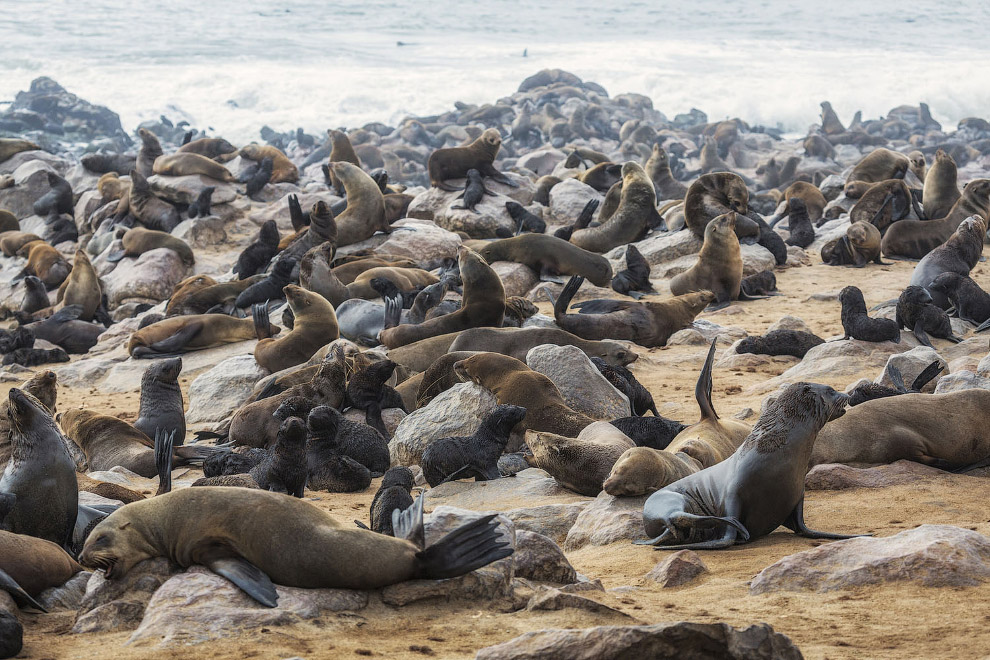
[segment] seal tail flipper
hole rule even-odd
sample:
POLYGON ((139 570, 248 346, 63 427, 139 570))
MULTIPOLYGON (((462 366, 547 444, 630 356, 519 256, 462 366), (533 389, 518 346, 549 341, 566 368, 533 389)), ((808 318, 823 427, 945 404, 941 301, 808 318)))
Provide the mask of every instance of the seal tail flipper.
POLYGON ((660 544, 672 536, 670 529, 665 529, 663 533, 656 537, 651 539, 641 539, 635 540, 631 543, 638 545, 651 545, 655 546, 660 544))
POLYGON ((274 585, 269 577, 263 571, 246 560, 239 557, 223 557, 208 560, 203 563, 213 572, 227 579, 263 606, 273 608, 277 606, 278 596, 274 585))
POLYGON ((701 411, 701 420, 709 419, 714 420, 718 420, 719 418, 713 406, 711 397, 713 385, 712 378, 712 370, 715 352, 716 340, 713 339, 703 368, 696 385, 695 394, 696 400, 701 411))
POLYGON ((923 370, 914 381, 912 385, 912 390, 920 392, 922 388, 942 371, 944 367, 936 360, 923 370))
MULTIPOLYGON (((216 446, 208 446, 186 445, 173 448, 172 457, 172 461, 176 458, 181 459, 180 465, 186 465, 201 466, 206 459, 222 450, 216 446)), ((221 437, 215 433, 214 437, 221 437)), ((198 439, 202 436, 197 436, 198 439)))
POLYGON ((426 579, 441 579, 457 577, 512 555, 514 551, 507 542, 500 542, 497 530, 499 523, 495 520, 496 514, 490 514, 463 525, 452 531, 436 543, 417 553, 418 570, 416 577, 426 579))
POLYGON ((288 203, 292 228, 297 232, 306 226, 303 218, 303 213, 297 197, 294 193, 288 197, 288 203))
POLYGON ((988 318, 975 329, 975 332, 981 332, 987 330, 990 326, 990 318, 988 318))
POLYGON ((988 457, 962 467, 949 470, 950 472, 958 474, 965 473, 969 471, 985 467, 990 466, 990 455, 988 457))
POLYGON ((584 281, 584 277, 580 276, 572 276, 565 285, 556 301, 554 303, 554 315, 558 318, 567 314, 567 310, 574 296, 584 281))
POLYGON ((47 614, 48 610, 39 603, 31 596, 7 573, 0 568, 0 588, 10 594, 15 600, 25 604, 47 614))
POLYGON ((252 313, 256 334, 259 340, 272 337, 272 329, 270 321, 269 311, 266 304, 257 303, 252 306, 252 313))
POLYGON ((571 229, 576 230, 587 228, 593 218, 595 212, 601 203, 596 199, 591 199, 586 204, 573 224, 571 229))
POLYGON ((278 383, 277 379, 272 379, 258 394, 254 401, 259 401, 276 395, 281 393, 286 390, 278 383))
POLYGON ((421 548, 425 548, 425 527, 423 517, 423 509, 425 497, 422 493, 409 508, 403 510, 395 509, 392 513, 392 523, 395 537, 409 541, 421 548))
POLYGON ((888 375, 895 389, 902 393, 907 393, 908 391, 904 383, 902 374, 896 366, 891 365, 888 369, 888 375))
POLYGON ((155 495, 162 495, 170 492, 172 486, 171 477, 175 431, 169 433, 163 429, 157 427, 155 435, 155 442, 154 447, 156 468, 158 473, 159 481, 159 488, 155 495))

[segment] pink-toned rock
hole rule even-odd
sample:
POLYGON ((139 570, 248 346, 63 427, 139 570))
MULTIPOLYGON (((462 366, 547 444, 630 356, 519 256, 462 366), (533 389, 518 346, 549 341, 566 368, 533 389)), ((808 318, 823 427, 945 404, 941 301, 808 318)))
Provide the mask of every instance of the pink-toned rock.
POLYGON ((646 579, 655 582, 664 588, 670 588, 682 586, 692 581, 700 575, 710 571, 696 552, 689 550, 679 550, 660 562, 646 575, 646 579))
POLYGON ((805 486, 806 490, 839 490, 851 488, 879 488, 915 482, 920 478, 933 477, 948 474, 942 470, 907 460, 899 460, 891 464, 865 468, 857 468, 842 464, 818 464, 806 475, 805 486))

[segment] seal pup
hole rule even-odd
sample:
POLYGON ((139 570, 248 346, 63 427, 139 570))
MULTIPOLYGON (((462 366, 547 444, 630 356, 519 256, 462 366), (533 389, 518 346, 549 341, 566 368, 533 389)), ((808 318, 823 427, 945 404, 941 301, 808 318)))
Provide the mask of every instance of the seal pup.
POLYGON ((659 417, 652 395, 635 377, 631 371, 623 366, 616 366, 610 365, 600 358, 592 357, 591 361, 599 372, 619 391, 626 395, 630 402, 632 415, 642 416, 651 411, 655 417, 659 417))
POLYGON ((255 489, 202 487, 182 489, 120 508, 95 527, 80 555, 80 564, 105 571, 107 579, 115 580, 127 575, 140 560, 163 556, 185 568, 195 562, 228 579, 263 606, 276 607, 278 596, 273 583, 304 588, 337 588, 374 589, 411 579, 439 579, 456 577, 511 555, 514 550, 499 540, 494 514, 483 516, 452 531, 437 542, 426 547, 421 498, 404 512, 392 514, 395 538, 340 524, 329 514, 299 499, 255 489), (221 546, 210 539, 225 538, 221 546), (238 514, 250 510, 251 516, 238 514), (200 512, 191 518, 189 511, 200 512))
POLYGON ((789 235, 786 241, 787 245, 791 245, 803 248, 807 248, 815 240, 815 233, 807 207, 802 199, 797 196, 788 201, 789 212, 788 217, 788 223, 789 235))
POLYGON ((237 152, 241 157, 258 163, 266 157, 271 157, 273 161, 273 171, 270 183, 296 183, 299 179, 298 168, 284 153, 274 146, 266 145, 260 145, 253 143, 243 147, 237 152))
POLYGON ((387 434, 383 434, 371 426, 347 419, 335 408, 328 405, 319 405, 310 410, 306 421, 308 432, 307 456, 311 466, 320 466, 330 461, 333 455, 341 455, 352 459, 367 468, 371 477, 380 477, 388 468, 390 463, 387 434))
POLYGON ((169 233, 182 221, 175 207, 168 202, 161 199, 154 195, 145 176, 136 170, 130 172, 131 182, 128 200, 128 210, 137 220, 150 229, 163 231, 169 233))
POLYGON ((303 497, 308 475, 306 463, 306 453, 307 431, 305 423, 297 417, 289 417, 281 425, 275 442, 263 459, 251 469, 250 474, 260 488, 270 491, 289 494, 297 498, 303 497))
POLYGON ((626 269, 619 271, 610 283, 613 290, 618 293, 638 299, 642 297, 644 292, 654 292, 650 279, 651 268, 648 262, 633 244, 628 244, 625 254, 626 269))
MULTIPOLYGON (((283 337, 278 339, 265 338, 260 340, 253 351, 257 363, 273 373, 308 361, 318 349, 339 337, 339 329, 333 306, 324 298, 318 294, 308 291, 292 283, 283 289, 290 309, 295 318, 292 330, 283 337)), ((269 326, 267 308, 260 306, 255 307, 259 332, 269 326)))
POLYGON ((603 491, 615 497, 628 497, 641 496, 658 490, 702 469, 701 465, 697 460, 682 452, 672 453, 647 447, 638 446, 626 450, 614 464, 607 478, 603 483, 603 491))
POLYGON ((398 364, 388 359, 373 363, 355 372, 348 381, 345 393, 345 404, 353 408, 364 411, 367 425, 377 430, 385 438, 390 437, 382 418, 382 410, 391 407, 402 407, 401 400, 396 400, 395 390, 385 384, 393 375, 398 364))
POLYGON ((264 304, 272 300, 279 300, 284 298, 284 289, 292 283, 294 264, 291 260, 279 259, 275 263, 271 270, 260 280, 250 285, 238 294, 234 302, 234 308, 245 308, 257 304, 264 304))
POLYGON ((47 293, 47 289, 44 284, 40 279, 34 276, 29 275, 24 278, 23 282, 25 290, 24 298, 21 304, 21 311, 30 314, 49 307, 50 303, 47 293))
POLYGON ((740 284, 740 289, 748 296, 752 297, 778 295, 777 290, 776 278, 772 270, 765 270, 743 278, 740 284))
POLYGON ((187 218, 194 218, 207 217, 211 215, 211 209, 212 195, 215 191, 215 186, 207 186, 202 189, 196 199, 187 210, 187 218))
POLYGON ((678 296, 699 291, 711 291, 714 295, 715 304, 712 309, 724 308, 733 300, 749 298, 741 289, 743 266, 739 241, 735 231, 739 216, 733 211, 713 219, 704 229, 704 242, 698 257, 698 261, 688 270, 675 276, 670 282, 671 294, 678 296))
POLYGON ((921 345, 933 347, 927 335, 946 339, 954 343, 961 343, 961 339, 953 335, 951 324, 945 311, 933 304, 932 298, 928 291, 922 287, 910 285, 901 294, 897 302, 895 320, 899 328, 906 328, 912 331, 921 345))
POLYGON ((591 199, 585 205, 574 222, 570 225, 558 228, 554 231, 553 236, 564 241, 569 241, 574 232, 588 227, 594 216, 595 211, 599 208, 600 202, 596 199, 591 199))
POLYGON ((46 172, 49 190, 34 202, 32 207, 35 214, 43 218, 49 215, 53 211, 58 214, 73 214, 74 210, 73 197, 73 192, 69 183, 53 171, 46 172))
POLYGON ((133 426, 150 438, 154 438, 158 430, 174 435, 175 445, 182 445, 185 439, 186 429, 183 399, 178 380, 182 367, 182 360, 179 356, 158 361, 147 368, 142 376, 138 417, 133 426))
MULTIPOLYGON (((976 265, 981 257, 987 228, 986 223, 980 218, 974 216, 964 220, 946 242, 935 248, 921 259, 913 271, 909 284, 927 288, 941 273, 953 273, 966 277, 976 265)), ((941 292, 929 290, 935 304, 944 309, 948 309, 949 301, 941 292)))
POLYGON ((685 197, 684 206, 684 218, 686 227, 699 239, 704 239, 706 227, 715 218, 733 212, 739 216, 733 229, 739 238, 758 237, 760 232, 758 224, 745 216, 748 212, 749 193, 743 180, 736 174, 725 172, 704 174, 692 183, 685 197))
POLYGON ((873 224, 864 222, 851 223, 844 236, 826 243, 821 250, 821 258, 824 263, 831 266, 852 266, 861 268, 871 261, 879 265, 890 265, 881 261, 881 233, 873 224))
POLYGON ((542 234, 525 234, 511 238, 490 241, 476 251, 490 264, 499 261, 510 261, 523 264, 538 272, 543 279, 551 280, 560 275, 581 275, 597 286, 608 286, 612 273, 612 267, 608 260, 601 255, 554 236, 542 234))
POLYGON ((780 396, 769 402, 759 420, 738 450, 724 461, 673 483, 650 496, 644 506, 643 516, 645 532, 650 539, 634 543, 654 546, 658 549, 720 549, 766 536, 782 524, 805 538, 839 539, 851 536, 811 530, 805 523, 803 514, 805 477, 809 467, 808 463, 817 435, 824 425, 843 416, 848 396, 822 384, 796 383, 788 386, 780 396))
POLYGON ((579 314, 566 313, 571 301, 584 279, 572 276, 554 303, 554 318, 560 328, 585 339, 594 340, 618 339, 631 341, 648 348, 665 345, 672 334, 691 325, 698 314, 715 300, 715 294, 707 290, 688 293, 660 302, 641 302, 604 299, 586 301, 576 304, 581 309, 579 314))
POLYGON ((414 475, 408 467, 402 466, 391 467, 385 474, 380 486, 373 499, 370 509, 370 527, 373 531, 390 536, 394 535, 392 524, 392 512, 405 510, 414 504, 411 493, 415 483, 414 475))
POLYGON ((735 349, 738 354, 746 353, 779 356, 787 355, 803 359, 807 352, 813 347, 824 343, 823 339, 809 332, 783 329, 769 331, 764 336, 750 336, 743 339, 738 342, 735 349))
POLYGON ((255 195, 263 190, 270 181, 273 175, 273 159, 267 156, 260 161, 256 168, 243 174, 240 181, 246 184, 244 194, 251 199, 255 199, 255 195))
POLYGON ((926 218, 941 218, 947 215, 960 196, 958 185, 958 173, 956 163, 943 149, 940 148, 936 151, 934 161, 925 179, 922 200, 923 211, 926 218))
POLYGON ((621 431, 634 442, 636 446, 649 447, 658 450, 666 449, 676 436, 688 426, 674 420, 667 419, 661 416, 648 417, 635 416, 613 419, 610 423, 621 431))
POLYGON ((527 411, 524 407, 509 405, 497 405, 483 420, 480 426, 471 437, 446 437, 430 443, 422 454, 421 463, 424 476, 432 488, 450 479, 467 479, 474 477, 475 481, 485 481, 500 478, 497 461, 504 451, 512 430, 525 416, 527 411))
POLYGON ((953 272, 946 272, 937 276, 926 288, 935 300, 936 296, 943 297, 950 303, 953 309, 951 315, 979 325, 975 332, 980 332, 985 329, 983 325, 990 317, 990 294, 986 293, 971 277, 953 272))
POLYGON ((893 365, 887 366, 887 372, 894 387, 888 387, 877 383, 869 382, 858 385, 849 392, 850 396, 849 406, 853 407, 870 400, 912 393, 920 393, 922 388, 939 374, 944 368, 937 359, 926 367, 914 380, 910 389, 905 386, 901 372, 893 365))
POLYGON ((543 234, 546 229, 546 222, 541 218, 530 212, 523 206, 517 202, 513 201, 506 201, 505 207, 510 216, 517 224, 516 235, 526 232, 531 232, 537 234, 543 234))
POLYGON ((35 340, 34 334, 28 327, 21 326, 9 331, 5 330, 0 330, 0 353, 6 354, 22 348, 29 348, 33 347, 35 340))
POLYGON ((838 299, 841 305, 841 321, 844 333, 843 339, 854 339, 872 342, 891 341, 895 343, 900 343, 900 324, 895 320, 884 318, 872 318, 868 316, 865 300, 860 289, 854 286, 847 286, 840 291, 838 299))
POLYGON ((498 129, 489 128, 468 145, 462 147, 442 148, 431 153, 427 162, 427 168, 431 186, 449 191, 458 189, 444 182, 450 179, 464 178, 470 169, 477 169, 482 176, 489 177, 502 184, 517 187, 516 183, 496 169, 493 164, 501 145, 501 137, 498 129))
POLYGON ((650 228, 659 227, 661 220, 656 209, 656 195, 653 183, 639 164, 630 160, 622 166, 622 189, 619 204, 614 213, 599 226, 574 231, 569 241, 580 247, 591 252, 602 253, 607 252, 617 246, 627 244, 640 239, 650 228))
POLYGON ((60 346, 52 349, 26 348, 20 348, 3 356, 2 365, 18 364, 25 367, 31 367, 50 363, 67 362, 71 361, 68 355, 60 346))
POLYGON ((582 429, 575 438, 550 432, 527 431, 525 436, 527 445, 534 454, 524 456, 529 465, 545 470, 563 487, 586 496, 595 497, 599 494, 614 465, 624 452, 633 447, 632 441, 616 428, 607 422, 595 422, 582 429))
POLYGON ((469 169, 466 175, 466 182, 464 192, 456 198, 462 200, 460 205, 451 205, 450 209, 456 209, 469 210, 474 213, 478 213, 475 208, 482 200, 485 195, 493 196, 496 194, 486 188, 482 177, 477 169, 469 169))
POLYGON ((70 545, 78 508, 78 497, 74 463, 66 448, 67 441, 57 427, 49 409, 35 397, 17 388, 9 390, 7 414, 11 452, 9 461, 0 479, 0 496, 11 495, 15 497, 14 503, 5 520, 5 527, 9 531, 45 539, 64 547, 70 545))

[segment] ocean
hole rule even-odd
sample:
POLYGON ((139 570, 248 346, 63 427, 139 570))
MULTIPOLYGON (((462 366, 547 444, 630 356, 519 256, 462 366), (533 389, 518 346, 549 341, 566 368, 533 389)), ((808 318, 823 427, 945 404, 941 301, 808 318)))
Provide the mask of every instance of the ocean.
POLYGON ((862 109, 864 118, 879 117, 896 105, 928 102, 934 117, 949 128, 965 116, 990 117, 990 1, 904 2, 887 0, 813 2, 704 0, 609 3, 604 0, 445 2, 270 0, 137 2, 120 0, 0 0, 0 109, 37 76, 50 76, 76 95, 120 113, 125 130, 163 114, 241 143, 257 139, 262 124, 283 132, 300 127, 317 136, 332 127, 354 127, 370 121, 396 122, 408 114, 425 115, 449 110, 455 101, 486 103, 512 93, 525 77, 543 68, 560 67, 604 86, 611 95, 627 92, 646 94, 668 117, 699 107, 713 119, 735 117, 801 134, 818 118, 820 100, 830 100, 843 122, 862 109))

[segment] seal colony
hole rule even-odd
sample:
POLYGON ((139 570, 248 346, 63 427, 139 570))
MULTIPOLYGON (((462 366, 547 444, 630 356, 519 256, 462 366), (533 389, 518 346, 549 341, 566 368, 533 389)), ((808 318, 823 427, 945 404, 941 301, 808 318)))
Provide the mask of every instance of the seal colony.
MULTIPOLYGON (((329 132, 325 138, 263 129, 260 143, 239 146, 164 117, 141 125, 135 136, 110 135, 82 159, 28 126, 0 143, 0 180, 1 354, 22 369, 73 356, 67 365, 20 376, 0 407, 0 586, 16 606, 8 617, 0 600, 0 646, 34 630, 48 602, 41 593, 87 569, 92 589, 113 589, 139 579, 148 559, 167 558, 187 579, 203 566, 267 608, 283 608, 285 588, 374 591, 390 606, 405 591, 503 603, 505 612, 544 608, 510 577, 490 588, 509 565, 539 593, 561 585, 532 566, 537 545, 567 565, 567 550, 606 542, 621 567, 643 548, 717 550, 769 536, 781 525, 809 539, 838 540, 882 525, 844 521, 821 533, 805 524, 806 476, 837 463, 852 469, 909 461, 931 470, 978 472, 990 464, 981 328, 990 327, 990 297, 981 256, 990 217, 990 123, 970 117, 952 131, 933 122, 927 106, 894 108, 887 118, 842 124, 831 104, 823 104, 822 123, 797 142, 737 118, 711 122, 699 111, 668 118, 635 93, 611 97, 599 85, 557 70, 540 72, 497 103, 329 132), (615 524, 604 505, 643 514, 606 541, 587 531, 615 524), (127 392, 119 406, 101 406, 76 392, 127 392), (576 503, 581 515, 550 525, 548 508, 576 503), (805 323, 794 300, 827 313, 805 323)), ((0 132, 27 116, 0 112, 0 132)), ((870 519, 866 498, 855 515, 870 519)))

